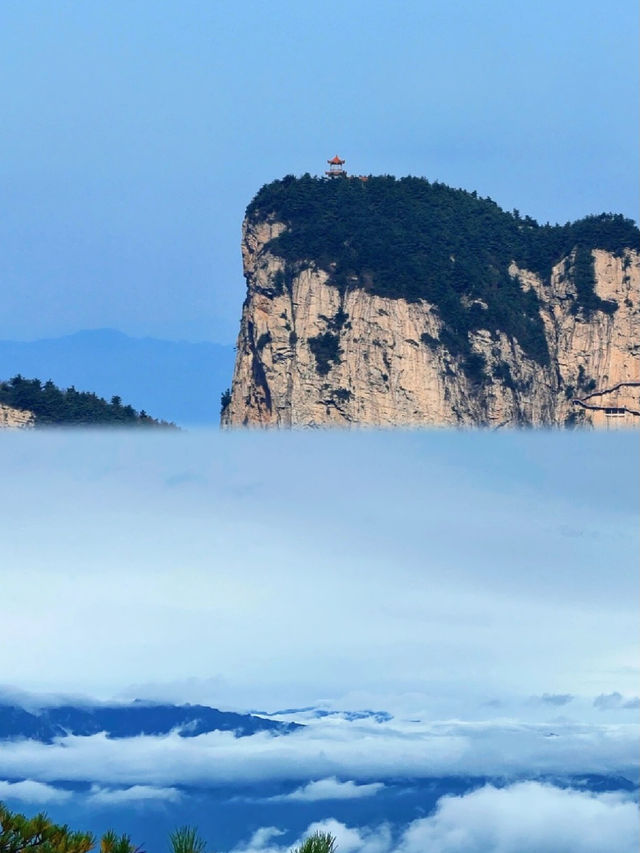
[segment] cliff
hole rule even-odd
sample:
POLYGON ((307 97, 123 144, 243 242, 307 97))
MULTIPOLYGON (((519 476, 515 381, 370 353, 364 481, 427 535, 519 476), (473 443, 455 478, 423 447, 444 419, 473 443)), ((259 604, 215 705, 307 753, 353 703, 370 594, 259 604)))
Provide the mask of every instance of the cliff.
POLYGON ((223 425, 297 426, 342 425, 558 426, 567 425, 637 425, 640 421, 639 308, 640 266, 635 225, 621 217, 605 215, 562 226, 540 226, 531 219, 503 212, 490 200, 418 179, 320 180, 288 178, 262 189, 250 207, 243 228, 243 260, 248 292, 243 308, 232 387, 221 417, 223 425))

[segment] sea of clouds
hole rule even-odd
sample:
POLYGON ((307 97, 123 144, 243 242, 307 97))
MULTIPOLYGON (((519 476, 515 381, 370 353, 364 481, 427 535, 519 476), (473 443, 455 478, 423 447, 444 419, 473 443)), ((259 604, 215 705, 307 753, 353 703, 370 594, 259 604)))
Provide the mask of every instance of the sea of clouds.
MULTIPOLYGON (((637 850, 639 839, 637 806, 629 795, 617 793, 596 794, 527 781, 500 788, 489 785, 461 796, 445 796, 440 799, 433 814, 396 829, 385 822, 369 827, 352 827, 330 818, 310 825, 297 843, 314 831, 331 832, 336 838, 340 853, 484 853, 490 851, 505 853, 602 853, 608 851, 627 853, 637 850)), ((245 843, 235 847, 232 853, 288 853, 292 845, 279 843, 282 832, 276 827, 262 827, 245 843)))
MULTIPOLYGON (((178 733, 127 738, 65 736, 49 744, 28 740, 0 741, 0 798, 29 812, 46 807, 57 819, 98 832, 112 824, 151 845, 166 844, 166 831, 177 823, 197 822, 211 837, 216 850, 281 853, 318 825, 336 833, 342 853, 393 853, 473 851, 581 853, 632 849, 637 751, 637 578, 629 572, 637 547, 637 497, 626 480, 610 477, 638 455, 627 439, 585 435, 576 437, 515 434, 500 436, 401 435, 390 445, 378 434, 254 439, 226 435, 164 438, 145 443, 134 437, 62 434, 11 438, 0 454, 8 485, 0 495, 0 509, 9 523, 4 557, 15 569, 4 582, 0 640, 12 649, 0 671, 3 680, 26 690, 205 704, 228 710, 257 709, 274 719, 301 721, 305 727, 283 737, 262 732, 242 739, 219 730, 188 739, 178 733), (382 713, 344 713, 365 707, 382 713)), ((42 702, 12 691, 17 702, 35 708, 42 702)))
POLYGON ((262 731, 243 738, 229 731, 213 731, 186 739, 177 729, 167 734, 112 738, 105 732, 89 736, 68 735, 47 743, 25 738, 0 742, 0 779, 14 797, 39 802, 68 795, 56 787, 56 781, 91 783, 94 787, 86 796, 107 799, 172 798, 179 787, 244 786, 278 781, 290 784, 290 789, 275 797, 302 801, 373 796, 389 781, 400 777, 418 779, 447 776, 491 777, 515 780, 525 777, 596 775, 635 778, 637 737, 640 729, 636 719, 637 697, 596 696, 591 706, 615 705, 607 711, 594 711, 603 718, 588 720, 567 714, 567 706, 580 701, 562 696, 532 697, 521 705, 519 717, 486 713, 483 719, 443 719, 364 712, 357 714, 320 709, 274 714, 275 719, 301 721, 305 725, 284 736, 262 731), (564 714, 558 716, 555 704, 561 697, 564 714), (550 713, 539 710, 551 706, 550 713))

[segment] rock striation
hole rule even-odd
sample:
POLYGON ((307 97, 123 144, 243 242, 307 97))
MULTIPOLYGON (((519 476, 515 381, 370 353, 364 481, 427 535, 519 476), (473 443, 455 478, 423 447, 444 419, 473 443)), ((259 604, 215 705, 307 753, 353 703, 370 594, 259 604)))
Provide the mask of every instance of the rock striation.
MULTIPOLYGON (((513 260, 507 272, 522 290, 535 293, 548 353, 546 361, 532 357, 508 329, 482 328, 482 321, 469 331, 466 364, 475 364, 475 372, 464 368, 462 355, 451 344, 439 305, 432 301, 379 295, 367 286, 366 275, 351 274, 345 287, 334 284, 330 263, 323 268, 313 259, 302 259, 294 267, 278 252, 279 239, 292 225, 271 215, 244 221, 242 250, 247 293, 243 308, 232 385, 221 416, 224 426, 302 427, 319 426, 548 426, 580 425, 602 427, 640 425, 640 311, 639 307, 640 263, 637 249, 628 248, 615 252, 594 248, 588 251, 599 308, 578 310, 577 248, 556 259, 547 278, 513 260)), ((471 308, 481 313, 486 307, 482 300, 461 294, 461 302, 471 308)))

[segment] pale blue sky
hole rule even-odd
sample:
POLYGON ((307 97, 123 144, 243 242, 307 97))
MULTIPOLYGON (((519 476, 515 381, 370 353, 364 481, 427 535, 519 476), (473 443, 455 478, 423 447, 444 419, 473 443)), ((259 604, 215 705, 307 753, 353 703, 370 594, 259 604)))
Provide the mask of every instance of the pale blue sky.
POLYGON ((402 432, 311 433, 282 435, 261 433, 111 434, 56 431, 2 436, 0 459, 4 487, 0 495, 0 516, 4 520, 3 559, 12 570, 4 580, 0 618, 0 642, 14 643, 0 670, 0 683, 36 690, 78 690, 109 697, 136 684, 134 695, 163 694, 182 701, 195 699, 271 709, 361 691, 386 708, 393 694, 427 692, 435 702, 454 693, 454 713, 468 713, 475 700, 511 694, 635 692, 637 680, 637 576, 633 569, 637 545, 637 441, 631 434, 402 432))
POLYGON ((606 209, 636 216, 637 158, 637 10, 635 0, 540 0, 536 4, 506 0, 450 0, 275 2, 212 0, 29 0, 4 0, 0 8, 0 183, 3 201, 0 231, 3 305, 0 338, 37 338, 110 325, 130 334, 230 343, 235 338, 244 288, 238 250, 243 209, 261 184, 288 173, 321 172, 326 158, 338 151, 355 172, 423 175, 480 192, 542 220, 561 221, 606 209))

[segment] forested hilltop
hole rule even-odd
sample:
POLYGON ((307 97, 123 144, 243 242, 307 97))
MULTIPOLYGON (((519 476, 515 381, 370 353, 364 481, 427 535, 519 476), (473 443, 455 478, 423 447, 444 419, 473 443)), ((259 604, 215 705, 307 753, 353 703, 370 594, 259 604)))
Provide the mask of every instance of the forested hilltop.
POLYGON ((608 212, 559 225, 541 224, 517 211, 505 212, 492 199, 421 178, 384 176, 315 178, 289 176, 263 186, 249 205, 243 228, 243 268, 247 285, 231 387, 222 400, 223 426, 491 426, 556 426, 639 427, 640 364, 636 342, 640 337, 640 233, 633 220, 608 212))
POLYGON ((436 306, 444 323, 443 340, 452 352, 469 357, 469 332, 482 328, 493 332, 500 330, 517 339, 525 353, 542 365, 549 363, 549 354, 536 294, 508 273, 511 262, 535 273, 548 285, 553 265, 565 258, 577 292, 571 311, 588 316, 596 310, 613 314, 618 305, 597 297, 591 249, 602 249, 620 256, 626 248, 639 248, 640 233, 633 221, 617 214, 600 214, 562 225, 541 225, 530 217, 502 210, 492 199, 421 178, 388 176, 332 179, 314 178, 307 174, 299 178, 288 176, 262 187, 246 210, 249 223, 270 218, 285 223, 288 228, 266 247, 287 262, 277 285, 285 289, 302 266, 311 263, 330 274, 330 283, 342 290, 357 286, 380 296, 415 301, 424 300, 436 306))
POLYGON ((91 426, 162 427, 177 428, 172 424, 152 418, 144 410, 136 411, 131 405, 123 405, 119 396, 113 396, 110 403, 93 393, 76 390, 73 386, 63 390, 59 388, 51 381, 43 383, 38 379, 26 379, 18 374, 7 381, 0 382, 0 403, 13 408, 32 412, 35 416, 35 425, 39 427, 56 425, 91 426))

